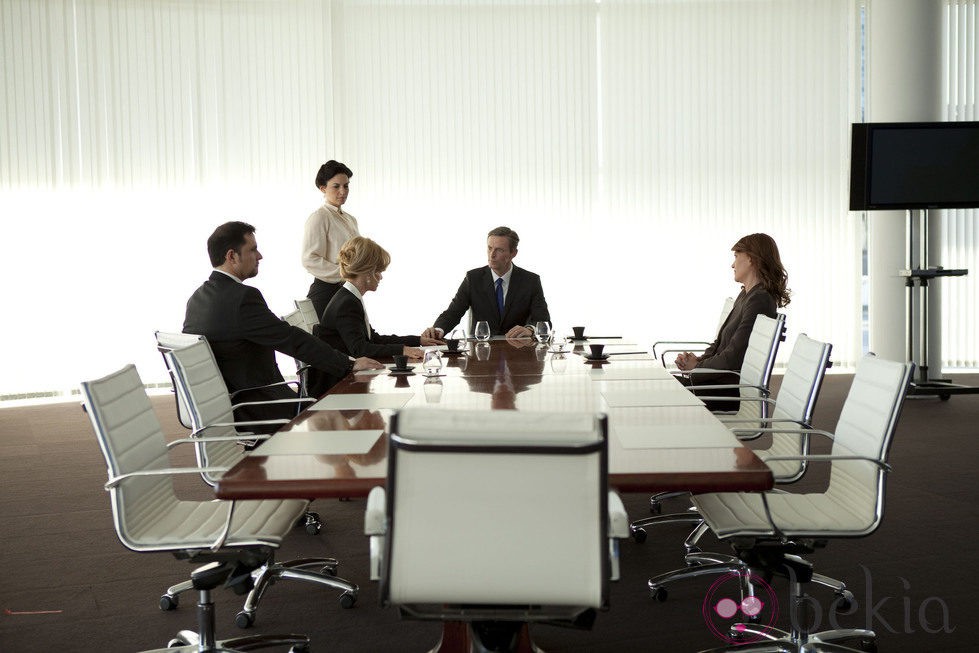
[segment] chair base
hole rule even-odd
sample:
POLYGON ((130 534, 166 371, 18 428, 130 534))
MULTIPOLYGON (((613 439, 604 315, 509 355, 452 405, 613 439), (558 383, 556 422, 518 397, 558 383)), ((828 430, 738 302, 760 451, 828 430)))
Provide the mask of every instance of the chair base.
MULTIPOLYGON (((249 591, 242 610, 235 616, 235 623, 241 628, 247 628, 253 625, 260 600, 269 586, 277 579, 284 578, 307 581, 343 591, 338 601, 343 609, 351 608, 356 602, 360 587, 354 583, 335 576, 340 563, 334 558, 304 558, 282 562, 271 562, 253 571, 252 576, 254 587, 249 591)), ((179 594, 194 589, 191 579, 169 587, 160 599, 160 609, 165 611, 175 609, 179 604, 179 594)))
POLYGON ((873 631, 861 629, 839 629, 810 634, 794 634, 772 628, 761 628, 747 624, 736 624, 732 629, 732 635, 763 637, 763 641, 744 643, 704 650, 699 653, 720 653, 750 651, 754 653, 871 653, 877 651, 876 635, 873 631), (842 643, 860 639, 856 646, 848 646, 842 643))
MULTIPOLYGON (((287 634, 283 635, 258 635, 246 636, 217 641, 212 646, 202 649, 208 653, 236 653, 275 647, 291 646, 290 653, 305 653, 309 651, 309 638, 305 636, 296 634, 287 634)), ((170 641, 168 647, 144 651, 141 653, 202 653, 197 633, 190 631, 181 631, 174 639, 170 641)))
POLYGON ((339 562, 333 558, 303 558, 264 566, 253 573, 254 587, 247 596, 242 610, 236 615, 235 622, 241 629, 253 626, 259 602, 269 586, 278 578, 306 581, 343 591, 338 601, 343 609, 351 608, 356 602, 360 587, 352 582, 335 576, 339 562))

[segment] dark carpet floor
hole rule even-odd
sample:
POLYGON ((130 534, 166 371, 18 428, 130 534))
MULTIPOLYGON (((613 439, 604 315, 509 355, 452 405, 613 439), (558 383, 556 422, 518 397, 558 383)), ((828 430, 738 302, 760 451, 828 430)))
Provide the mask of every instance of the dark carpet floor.
MULTIPOLYGON (((105 483, 105 466, 88 421, 77 403, 0 409, 0 652, 133 651, 163 646, 178 630, 195 626, 191 596, 187 595, 178 610, 164 613, 156 605, 163 588, 186 577, 191 567, 165 554, 137 554, 122 548, 114 534, 105 483)), ((847 580, 858 601, 851 615, 836 617, 829 609, 833 596, 816 588, 812 599, 823 628, 833 619, 845 626, 872 628, 878 632, 880 651, 976 651, 968 632, 974 616, 977 565, 972 548, 976 541, 979 486, 976 481, 979 395, 960 395, 944 403, 935 398, 908 399, 893 447, 884 524, 867 538, 833 542, 811 556, 819 572, 847 580)), ((269 590, 260 608, 254 632, 304 632, 312 637, 313 651, 425 651, 437 641, 439 625, 401 621, 395 610, 379 608, 375 585, 368 580, 368 545, 362 534, 363 501, 318 501, 313 505, 328 522, 320 536, 309 536, 297 529, 282 546, 279 559, 308 555, 335 555, 341 559, 340 575, 361 584, 361 596, 354 609, 341 610, 334 591, 283 580, 269 590)), ((622 542, 622 580, 612 586, 610 610, 599 615, 593 631, 584 632, 544 626, 531 628, 536 643, 547 651, 694 651, 722 644, 708 630, 700 610, 711 580, 675 586, 665 604, 651 601, 645 586, 646 577, 679 566, 684 526, 666 527, 653 531, 645 544, 622 542)), ((817 409, 817 427, 833 430, 851 376, 829 375, 817 409)), ((243 634, 232 623, 242 599, 218 591, 218 636, 243 634)), ((171 397, 154 397, 154 404, 169 436, 180 437, 171 397)), ((208 490, 196 477, 180 478, 180 494, 189 498, 206 498, 208 490)), ((624 496, 631 517, 648 515, 646 495, 624 496)), ((798 487, 815 488, 826 480, 816 472, 798 487)), ((785 599, 785 581, 772 581, 779 598, 785 599)), ((707 539, 704 548, 726 551, 723 545, 707 539)), ((176 463, 190 461, 190 450, 175 456, 176 463)), ((961 376, 965 383, 979 384, 979 375, 961 376)), ((473 534, 473 546, 480 546, 480 534, 473 534)))

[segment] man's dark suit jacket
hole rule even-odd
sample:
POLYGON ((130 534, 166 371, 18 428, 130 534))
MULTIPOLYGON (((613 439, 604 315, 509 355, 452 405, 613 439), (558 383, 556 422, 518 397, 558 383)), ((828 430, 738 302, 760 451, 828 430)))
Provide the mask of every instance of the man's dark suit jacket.
MULTIPOLYGON (((374 358, 391 356, 402 353, 404 345, 416 347, 420 345, 420 336, 379 335, 372 328, 369 337, 368 333, 363 302, 346 288, 341 286, 336 292, 324 310, 320 323, 314 327, 314 334, 336 349, 355 357, 367 356, 374 358)), ((323 383, 322 374, 315 370, 310 370, 309 381, 311 394, 321 394, 326 391, 320 387, 323 383)))
MULTIPOLYGON (((290 325, 272 313, 258 289, 238 282, 219 271, 214 271, 206 282, 193 293, 187 304, 183 332, 206 336, 214 353, 229 391, 234 392, 242 389, 282 382, 283 378, 275 360, 276 350, 321 370, 337 380, 347 375, 353 366, 349 358, 301 329, 290 325)), ((246 420, 289 418, 296 414, 296 404, 245 407, 236 411, 235 419, 246 420)), ((285 385, 236 395, 235 402, 295 398, 296 394, 285 385)))
POLYGON ((550 318, 539 275, 514 266, 506 295, 503 316, 499 314, 492 272, 488 266, 469 270, 449 306, 436 320, 434 326, 447 333, 458 324, 467 309, 471 309, 470 334, 476 321, 488 321, 492 335, 503 335, 515 326, 533 325, 536 321, 549 321, 550 318))

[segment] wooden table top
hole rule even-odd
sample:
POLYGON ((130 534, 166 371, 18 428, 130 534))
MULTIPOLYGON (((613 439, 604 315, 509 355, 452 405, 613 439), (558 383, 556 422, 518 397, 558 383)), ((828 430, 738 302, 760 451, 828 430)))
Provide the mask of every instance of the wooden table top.
MULTIPOLYGON (((365 497, 373 487, 384 485, 387 471, 387 432, 394 405, 443 407, 447 409, 604 412, 609 415, 609 485, 623 493, 686 490, 695 492, 764 490, 773 487, 772 473, 750 450, 739 443, 699 402, 689 402, 691 396, 650 356, 611 355, 605 363, 590 363, 582 357, 587 350, 579 345, 567 354, 555 354, 527 340, 495 340, 488 343, 471 343, 466 354, 444 358, 444 366, 439 377, 426 378, 419 362, 414 363, 414 373, 401 376, 387 373, 349 376, 334 387, 323 399, 342 402, 359 401, 367 408, 307 409, 269 441, 311 431, 371 430, 384 431, 365 452, 353 454, 317 454, 261 455, 261 447, 246 457, 219 479, 215 494, 222 499, 365 497)), ((606 339, 607 352, 633 352, 643 347, 606 339)))

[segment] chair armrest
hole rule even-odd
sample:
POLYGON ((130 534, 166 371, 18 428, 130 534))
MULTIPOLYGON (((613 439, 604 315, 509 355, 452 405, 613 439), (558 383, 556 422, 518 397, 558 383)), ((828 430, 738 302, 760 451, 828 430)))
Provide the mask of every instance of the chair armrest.
POLYGON ((232 405, 233 410, 244 406, 267 405, 297 403, 306 403, 315 402, 316 400, 312 398, 297 397, 295 398, 279 399, 275 400, 255 401, 243 402, 232 405))
POLYGON ((853 454, 842 455, 824 454, 810 454, 794 456, 785 455, 779 456, 758 456, 763 462, 774 461, 805 461, 816 462, 820 461, 824 462, 843 461, 865 461, 873 464, 887 472, 891 471, 892 467, 887 463, 878 459, 870 457, 853 454))
POLYGON ((124 480, 135 477, 143 477, 160 476, 193 473, 197 474, 204 473, 219 473, 227 471, 229 467, 197 467, 185 468, 165 468, 145 470, 140 470, 112 477, 108 480, 104 486, 105 491, 117 487, 124 480))
MULTIPOLYGON (((717 418, 726 425, 742 424, 758 424, 762 423, 771 424, 780 423, 795 424, 801 427, 806 427, 804 423, 788 418, 773 418, 769 417, 749 418, 737 418, 725 416, 717 418)), ((774 400, 762 398, 747 398, 747 400, 762 401, 774 404, 774 400)))
POLYGON ((609 518, 608 531, 609 538, 625 539, 630 537, 629 520, 621 498, 617 492, 613 491, 608 491, 608 514, 609 518))
POLYGON ((364 530, 369 539, 370 553, 369 563, 371 580, 380 580, 383 553, 387 522, 386 507, 386 493, 384 487, 374 487, 369 494, 365 511, 364 530))
POLYGON ((630 537, 628 517, 620 496, 614 491, 608 491, 608 539, 610 570, 609 578, 613 581, 619 580, 620 576, 619 549, 619 540, 630 537))
POLYGON ((756 389, 766 395, 769 394, 769 390, 763 386, 748 384, 711 384, 707 385, 692 385, 688 388, 699 390, 737 389, 748 388, 756 389))
POLYGON ((283 381, 269 384, 240 389, 229 393, 229 397, 233 398, 240 393, 252 391, 281 386, 292 385, 298 385, 298 381, 283 381))
MULTIPOLYGON (((244 439, 257 441, 266 439, 272 436, 266 434, 241 434, 234 436, 191 437, 178 439, 167 443, 166 447, 169 449, 179 444, 194 443, 202 443, 228 441, 240 442, 244 439), (247 435, 247 438, 243 438, 243 435, 247 435)), ((201 429, 193 433, 198 433, 205 429, 201 429)))

